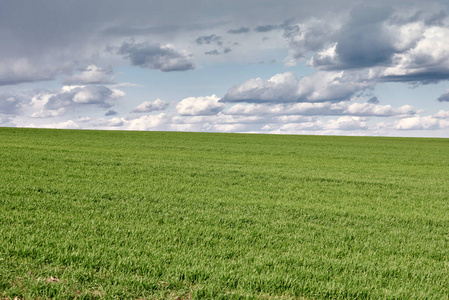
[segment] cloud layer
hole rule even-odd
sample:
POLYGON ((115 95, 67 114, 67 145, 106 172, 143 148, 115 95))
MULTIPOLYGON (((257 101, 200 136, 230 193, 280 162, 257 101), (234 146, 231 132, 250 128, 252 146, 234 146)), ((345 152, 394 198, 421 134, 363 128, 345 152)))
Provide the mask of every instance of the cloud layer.
POLYGON ((168 0, 157 5, 152 1, 110 1, 99 9, 86 0, 64 2, 23 0, 0 2, 0 126, 84 128, 282 133, 444 136, 448 137, 449 103, 449 3, 437 0, 426 1, 382 0, 371 3, 364 1, 286 0, 281 3, 265 0, 255 3, 230 0, 225 2, 168 0))

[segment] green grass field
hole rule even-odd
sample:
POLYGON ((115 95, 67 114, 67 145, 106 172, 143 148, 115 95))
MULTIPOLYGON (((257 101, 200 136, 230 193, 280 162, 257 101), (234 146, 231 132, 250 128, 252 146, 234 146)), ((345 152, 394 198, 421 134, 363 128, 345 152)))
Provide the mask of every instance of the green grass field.
POLYGON ((449 139, 299 136, 193 133, 86 131, 0 128, 0 299, 96 298, 149 299, 356 299, 364 298, 440 299, 449 297, 449 139))

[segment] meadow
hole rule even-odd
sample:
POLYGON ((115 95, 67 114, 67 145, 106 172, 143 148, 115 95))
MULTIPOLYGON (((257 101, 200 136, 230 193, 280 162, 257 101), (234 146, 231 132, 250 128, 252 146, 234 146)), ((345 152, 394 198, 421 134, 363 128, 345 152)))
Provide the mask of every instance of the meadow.
POLYGON ((449 292, 449 139, 306 136, 156 132, 128 132, 0 128, 0 299, 249 299, 448 299, 449 292))

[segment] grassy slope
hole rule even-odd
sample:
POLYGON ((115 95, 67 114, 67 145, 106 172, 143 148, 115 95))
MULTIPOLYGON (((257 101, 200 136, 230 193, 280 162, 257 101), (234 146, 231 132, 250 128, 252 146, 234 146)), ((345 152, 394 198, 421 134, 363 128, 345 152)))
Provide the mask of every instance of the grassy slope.
POLYGON ((419 139, 179 133, 43 130, 2 128, 0 134, 0 298, 98 297, 143 298, 257 298, 271 296, 317 298, 445 298, 449 296, 449 139, 419 139))

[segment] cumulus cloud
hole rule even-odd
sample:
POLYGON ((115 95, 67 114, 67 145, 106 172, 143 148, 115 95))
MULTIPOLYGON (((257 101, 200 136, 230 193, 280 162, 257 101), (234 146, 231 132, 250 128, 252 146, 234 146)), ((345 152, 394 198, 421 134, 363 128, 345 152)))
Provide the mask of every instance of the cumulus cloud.
MULTIPOLYGON (((102 108, 108 108, 112 106, 115 101, 125 95, 123 91, 116 89, 111 89, 107 87, 91 85, 92 86, 65 86, 58 91, 38 90, 29 92, 33 96, 29 96, 29 99, 22 107, 23 112, 28 114, 32 118, 47 118, 64 116, 68 110, 77 107, 91 105, 102 108)), ((111 115, 118 113, 110 109, 105 115, 111 115)))
POLYGON ((127 121, 126 128, 132 130, 170 130, 170 125, 172 121, 172 116, 162 113, 158 115, 145 115, 138 118, 127 121))
POLYGON ((359 117, 348 116, 344 116, 342 117, 341 117, 336 120, 330 120, 327 125, 326 123, 325 129, 338 130, 359 130, 363 129, 364 130, 368 128, 367 126, 366 119, 359 117))
POLYGON ((335 51, 338 57, 340 68, 368 67, 383 64, 387 64, 391 62, 391 57, 397 50, 394 46, 395 36, 391 34, 391 31, 385 28, 383 24, 391 15, 391 9, 387 6, 381 6, 363 5, 354 9, 351 14, 352 16, 351 20, 342 28, 335 51))
MULTIPOLYGON (((44 110, 59 112, 61 108, 65 108, 83 105, 94 105, 103 108, 107 108, 111 107, 114 100, 122 97, 125 95, 123 91, 102 86, 90 85, 92 86, 65 86, 59 91, 55 93, 50 93, 48 92, 35 97, 32 104, 36 107, 40 107, 44 110)), ((52 113, 48 113, 48 117, 52 115, 52 113)), ((42 114, 46 114, 43 111, 42 114)))
POLYGON ((415 116, 408 118, 404 118, 399 121, 395 123, 395 128, 401 130, 433 130, 449 128, 449 120, 444 120, 430 116, 415 116))
POLYGON ((93 64, 86 67, 85 69, 81 70, 81 74, 74 75, 70 76, 67 76, 62 79, 62 83, 65 85, 76 85, 81 84, 79 85, 88 84, 113 84, 114 82, 113 73, 112 69, 103 69, 93 64))
POLYGON ((160 99, 156 99, 154 102, 146 101, 140 104, 134 109, 130 112, 135 113, 144 113, 156 111, 160 111, 164 110, 168 107, 168 103, 160 99))
POLYGON ((313 131, 322 130, 324 122, 317 120, 319 121, 297 122, 281 124, 266 124, 266 125, 262 127, 262 131, 274 133, 279 134, 286 134, 291 133, 308 132, 313 131))
POLYGON ((369 4, 356 7, 352 10, 349 21, 340 28, 339 32, 335 36, 335 43, 326 49, 318 52, 312 57, 312 64, 315 68, 328 69, 341 69, 362 68, 387 65, 392 64, 393 55, 403 50, 398 45, 397 40, 402 38, 387 22, 392 15, 392 11, 390 7, 369 4))
POLYGON ((75 121, 71 120, 69 120, 65 121, 56 123, 51 123, 38 125, 34 124, 30 124, 27 126, 24 127, 39 128, 46 128, 65 129, 79 129, 80 127, 75 121))
POLYGON ((136 43, 133 41, 127 41, 122 44, 116 53, 123 55, 123 57, 129 59, 132 65, 144 68, 155 69, 165 72, 178 71, 185 71, 195 69, 195 65, 193 62, 191 54, 184 50, 176 50, 173 45, 169 44, 163 46, 158 44, 136 43))
POLYGON ((291 66, 298 64, 301 60, 305 59, 308 53, 313 52, 318 52, 330 44, 334 43, 336 33, 340 25, 330 20, 324 20, 313 19, 301 24, 297 23, 293 20, 287 22, 283 28, 284 31, 283 36, 289 51, 289 55, 284 61, 286 65, 291 66))
POLYGON ((127 120, 124 125, 124 128, 132 130, 160 130, 164 131, 168 130, 189 131, 227 131, 232 132, 244 129, 248 123, 253 123, 256 118, 254 117, 237 117, 227 116, 222 114, 206 116, 178 116, 162 113, 158 115, 145 115, 135 119, 127 120))
POLYGON ((435 118, 449 118, 449 111, 440 110, 440 111, 432 116, 435 118))
POLYGON ((60 109, 52 110, 48 110, 42 109, 39 111, 35 112, 30 115, 30 117, 35 118, 46 118, 62 116, 64 115, 66 111, 65 108, 58 108, 60 109))
MULTIPOLYGON (((449 78, 449 46, 445 41, 449 39, 449 29, 444 21, 446 15, 441 13, 430 15, 418 12, 408 17, 400 16, 406 14, 385 6, 369 4, 355 7, 351 12, 348 20, 342 24, 337 31, 331 29, 314 35, 317 47, 305 45, 307 25, 302 26, 302 34, 288 36, 287 41, 291 53, 286 63, 295 64, 309 51, 315 52, 310 61, 311 66, 319 70, 340 70, 372 68, 372 72, 377 73, 373 80, 393 82, 415 82, 427 84, 444 80, 449 78)), ((318 22, 314 29, 327 28, 318 22)))
POLYGON ((275 103, 290 102, 322 102, 329 101, 338 102, 344 100, 348 100, 357 92, 373 87, 374 83, 367 80, 367 74, 355 72, 345 72, 319 72, 303 77, 299 80, 293 72, 287 72, 283 74, 278 74, 272 77, 268 80, 263 80, 259 78, 249 80, 228 90, 228 91, 221 101, 224 102, 243 102, 256 103, 271 102, 275 103))
POLYGON ((296 76, 293 72, 289 72, 282 74, 278 74, 272 77, 268 80, 262 80, 261 78, 251 79, 239 85, 237 85, 228 90, 228 91, 221 101, 224 102, 253 102, 257 103, 264 102, 291 102, 298 101, 299 97, 298 90, 298 86, 299 82, 296 76))
POLYGON ((408 82, 412 81, 424 83, 424 84, 437 82, 443 80, 449 79, 449 44, 446 42, 449 38, 449 28, 437 27, 427 27, 414 45, 405 51, 394 55, 392 59, 393 63, 382 71, 380 77, 383 81, 404 82, 408 82))
POLYGON ((262 127, 262 131, 280 134, 293 134, 304 133, 308 134, 313 133, 319 134, 334 133, 334 134, 348 132, 366 131, 369 127, 366 122, 365 118, 346 116, 344 116, 337 119, 332 119, 326 122, 319 120, 299 120, 294 122, 282 124, 276 123, 268 124, 262 127))
POLYGON ((86 128, 103 128, 108 129, 113 128, 122 127, 126 124, 126 120, 122 118, 115 117, 110 119, 106 119, 102 118, 95 119, 89 117, 85 118, 81 118, 77 120, 80 123, 86 124, 81 127, 86 128))
POLYGON ((407 104, 398 108, 394 108, 389 105, 378 105, 371 103, 352 103, 340 102, 336 103, 330 102, 322 102, 320 103, 305 103, 283 104, 237 104, 228 109, 225 113, 233 115, 253 115, 276 116, 294 115, 309 116, 330 116, 335 115, 362 116, 369 116, 382 117, 393 116, 412 115, 416 113, 415 109, 407 104))
POLYGON ((215 95, 210 96, 202 97, 192 97, 186 98, 179 102, 176 108, 179 114, 182 115, 192 116, 199 115, 214 115, 221 111, 225 108, 224 104, 219 102, 220 98, 215 95))

